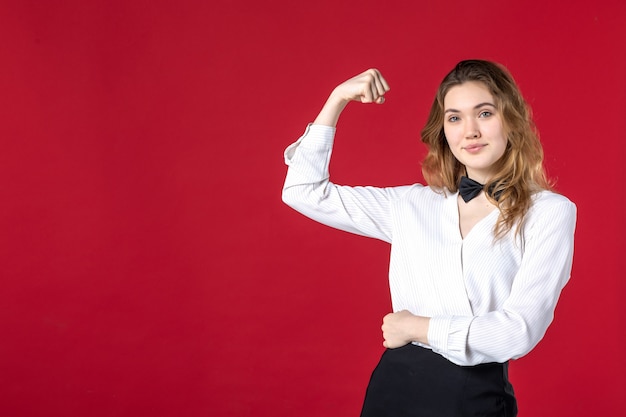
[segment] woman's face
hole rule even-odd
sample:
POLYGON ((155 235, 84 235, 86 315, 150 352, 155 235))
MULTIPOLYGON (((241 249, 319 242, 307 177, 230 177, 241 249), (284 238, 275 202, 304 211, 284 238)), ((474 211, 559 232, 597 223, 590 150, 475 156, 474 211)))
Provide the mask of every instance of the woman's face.
POLYGON ((471 81, 455 86, 449 90, 444 99, 444 132, 451 151, 458 161, 465 166, 469 177, 484 184, 492 177, 494 164, 502 157, 506 149, 507 141, 503 128, 501 117, 496 106, 496 102, 484 83, 471 81))

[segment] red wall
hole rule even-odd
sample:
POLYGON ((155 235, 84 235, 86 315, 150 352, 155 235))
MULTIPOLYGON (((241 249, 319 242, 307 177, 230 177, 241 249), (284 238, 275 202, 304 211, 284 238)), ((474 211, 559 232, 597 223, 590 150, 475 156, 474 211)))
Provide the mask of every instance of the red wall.
POLYGON ((512 364, 511 374, 520 402, 520 416, 614 416, 623 413, 625 331, 624 180, 626 87, 626 3, 620 0, 553 2, 428 2, 320 1, 307 5, 291 1, 89 1, 1 2, 0 17, 0 416, 357 416, 368 377, 382 350, 379 322, 390 306, 386 280, 388 247, 383 243, 348 235, 310 222, 280 203, 280 192, 285 171, 281 151, 299 136, 337 83, 369 67, 379 67, 393 87, 384 106, 350 106, 341 123, 333 167, 335 181, 356 184, 392 185, 421 181, 419 161, 424 152, 417 137, 440 79, 458 60, 474 57, 498 60, 510 68, 533 107, 545 146, 549 171, 558 181, 558 189, 578 204, 579 212, 574 272, 546 338, 532 354, 512 364))

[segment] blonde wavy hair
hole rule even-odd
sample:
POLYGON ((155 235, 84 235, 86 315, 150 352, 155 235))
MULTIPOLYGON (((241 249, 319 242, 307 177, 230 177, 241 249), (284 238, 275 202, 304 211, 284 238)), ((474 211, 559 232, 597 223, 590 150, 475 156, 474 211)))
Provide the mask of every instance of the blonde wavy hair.
POLYGON ((439 87, 426 124, 421 132, 421 138, 428 148, 428 152, 422 164, 422 172, 427 183, 436 191, 442 192, 446 189, 453 193, 457 191, 461 177, 466 174, 465 168, 452 154, 444 134, 444 98, 451 88, 471 81, 484 83, 493 97, 501 118, 507 141, 505 153, 495 164, 495 173, 484 188, 487 198, 499 208, 500 214, 494 230, 495 239, 499 239, 515 227, 516 235, 520 235, 525 217, 532 203, 532 195, 540 191, 552 189, 552 184, 547 178, 543 164, 543 151, 529 107, 509 71, 499 64, 481 60, 468 60, 459 62, 452 71, 446 75, 439 87), (492 196, 500 194, 497 202, 492 196))

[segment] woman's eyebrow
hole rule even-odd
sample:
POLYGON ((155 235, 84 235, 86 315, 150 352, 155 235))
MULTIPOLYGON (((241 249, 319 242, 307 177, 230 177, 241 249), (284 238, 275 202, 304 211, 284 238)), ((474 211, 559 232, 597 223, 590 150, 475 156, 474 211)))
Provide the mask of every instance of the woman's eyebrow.
MULTIPOLYGON (((480 108, 484 106, 490 106, 494 108, 496 108, 496 107, 493 103, 487 102, 483 102, 474 106, 474 109, 476 109, 480 108)), ((448 113, 460 113, 460 111, 455 109, 446 109, 443 114, 448 113)))

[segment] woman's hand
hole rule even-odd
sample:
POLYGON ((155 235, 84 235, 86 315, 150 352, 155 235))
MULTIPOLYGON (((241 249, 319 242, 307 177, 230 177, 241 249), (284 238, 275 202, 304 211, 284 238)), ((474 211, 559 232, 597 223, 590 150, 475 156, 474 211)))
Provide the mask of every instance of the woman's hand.
POLYGON ((427 334, 428 335, 429 318, 414 315, 405 309, 399 312, 387 314, 383 319, 382 329, 384 341, 383 346, 391 349, 400 347, 412 342, 419 342, 424 344, 428 344, 427 334))
POLYGON ((347 104, 351 101, 359 101, 363 103, 373 103, 382 104, 385 100, 384 96, 390 89, 388 84, 379 71, 375 69, 370 69, 344 82, 335 88, 328 99, 314 123, 333 127, 336 126, 339 116, 347 104))
POLYGON ((348 80, 336 87, 331 94, 331 98, 333 98, 347 102, 352 101, 359 101, 363 103, 370 103, 374 102, 381 105, 384 101, 384 96, 390 89, 386 81, 377 69, 370 69, 348 80))

